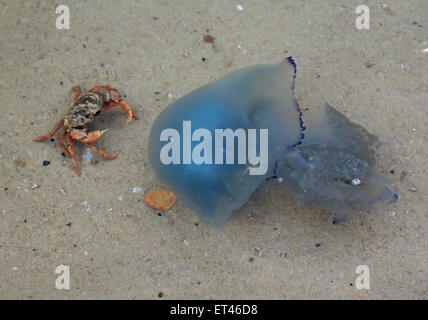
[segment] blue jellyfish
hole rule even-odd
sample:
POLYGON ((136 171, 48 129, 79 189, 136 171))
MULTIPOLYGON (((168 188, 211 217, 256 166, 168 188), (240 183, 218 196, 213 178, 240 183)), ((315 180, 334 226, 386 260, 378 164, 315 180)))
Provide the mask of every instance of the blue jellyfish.
POLYGON ((282 185, 298 199, 309 207, 346 211, 351 210, 370 210, 372 204, 381 201, 387 202, 396 199, 396 195, 373 168, 374 162, 373 149, 377 140, 362 127, 351 122, 344 116, 328 105, 304 119, 293 93, 296 73, 296 66, 291 57, 276 64, 257 65, 239 70, 190 93, 168 106, 156 119, 151 130, 149 145, 150 161, 159 178, 167 185, 204 220, 221 227, 231 214, 246 202, 254 191, 273 177, 282 177, 282 185))

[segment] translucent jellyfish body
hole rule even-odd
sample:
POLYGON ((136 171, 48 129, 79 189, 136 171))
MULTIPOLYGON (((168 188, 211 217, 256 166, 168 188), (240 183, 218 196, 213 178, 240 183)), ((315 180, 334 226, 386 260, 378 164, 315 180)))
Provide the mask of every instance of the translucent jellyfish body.
POLYGON ((301 120, 297 102, 293 95, 295 68, 294 62, 289 58, 277 64, 255 66, 236 71, 214 82, 195 90, 167 107, 157 118, 152 128, 150 136, 150 160, 159 178, 171 188, 179 197, 196 210, 202 219, 221 226, 232 212, 243 205, 254 191, 272 174, 278 160, 303 137, 301 120), (193 161, 195 149, 204 139, 192 135, 199 129, 205 129, 210 133, 213 148, 223 151, 223 165, 213 160, 211 164, 204 163, 200 164, 193 161), (225 130, 230 129, 235 132, 244 130, 247 142, 235 138, 233 160, 227 163, 226 154, 227 141, 222 140, 223 148, 215 139, 216 129, 225 130), (257 168, 249 159, 251 152, 261 153, 267 149, 267 163, 258 165, 267 167, 258 174, 251 174, 250 170, 257 168), (171 154, 177 160, 166 165, 162 160, 162 156, 169 144, 178 143, 179 153, 171 154), (238 143, 247 145, 247 158, 245 162, 239 159, 238 143), (260 144, 262 129, 268 129, 268 146, 260 144), (250 146, 249 139, 254 129, 257 136, 255 145, 250 146))
POLYGON ((375 162, 375 150, 380 144, 377 137, 366 131, 363 127, 348 120, 345 116, 327 104, 322 107, 314 108, 304 114, 304 122, 307 129, 303 143, 286 153, 279 164, 276 174, 283 179, 282 185, 307 207, 317 209, 326 209, 336 214, 336 220, 345 219, 350 212, 357 211, 363 211, 370 212, 374 204, 378 202, 390 203, 399 197, 374 168, 375 162))
POLYGON ((253 66, 239 70, 188 94, 167 107, 156 119, 150 134, 150 161, 160 179, 167 185, 204 220, 220 227, 233 212, 244 204, 255 190, 272 177, 281 177, 282 185, 308 207, 330 209, 335 211, 370 210, 372 203, 393 201, 398 197, 373 168, 375 160, 373 151, 377 140, 362 127, 351 122, 344 116, 329 106, 317 109, 305 116, 302 123, 302 114, 293 94, 296 66, 290 57, 277 64, 253 66), (237 135, 232 139, 233 150, 228 149, 227 138, 217 138, 217 130, 229 130, 237 135), (246 146, 246 159, 241 158, 242 144, 246 146), (267 142, 262 139, 263 133, 267 134, 267 142), (261 160, 263 154, 267 155, 266 162, 261 160), (253 161, 255 156, 259 156, 259 163, 253 161), (232 150, 232 157, 225 155, 232 150))

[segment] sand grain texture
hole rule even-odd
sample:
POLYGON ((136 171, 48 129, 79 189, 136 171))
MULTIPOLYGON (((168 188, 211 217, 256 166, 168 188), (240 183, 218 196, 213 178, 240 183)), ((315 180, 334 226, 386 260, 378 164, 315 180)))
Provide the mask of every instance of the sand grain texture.
MULTIPOLYGON (((427 228, 428 153, 427 144, 428 59, 427 18, 428 3, 424 0, 389 2, 387 11, 375 1, 364 1, 371 10, 371 30, 360 31, 355 28, 355 1, 251 1, 239 3, 227 1, 121 1, 120 7, 114 0, 61 1, 71 9, 71 30, 56 30, 55 25, 57 1, 0 1, 0 217, 0 299, 85 299, 106 298, 157 299, 160 291, 163 299, 202 298, 306 299, 323 298, 354 299, 399 298, 428 299, 427 228), (271 187, 258 194, 221 231, 199 222, 196 216, 179 201, 170 211, 161 214, 143 204, 142 193, 133 193, 135 186, 145 190, 162 187, 148 161, 148 135, 154 119, 167 105, 187 93, 234 70, 259 63, 272 63, 291 55, 297 63, 296 96, 303 110, 324 100, 380 138, 384 145, 378 151, 378 167, 398 190, 400 198, 396 204, 375 210, 371 215, 357 214, 350 223, 333 226, 330 217, 305 209, 283 191, 271 187), (36 143, 31 140, 49 131, 65 113, 72 99, 71 88, 77 84, 86 89, 108 82, 123 93, 141 119, 128 125, 120 108, 109 110, 94 123, 93 129, 111 129, 94 145, 119 157, 110 161, 100 159, 91 164, 80 161, 82 176, 78 177, 56 143, 36 143), (55 268, 61 264, 70 265, 70 290, 55 289, 55 268), (369 265, 371 274, 371 290, 357 290, 355 284, 357 265, 369 265), (216 38, 214 43, 203 42, 206 33, 216 38)), ((76 145, 75 152, 81 155, 85 147, 76 145)))

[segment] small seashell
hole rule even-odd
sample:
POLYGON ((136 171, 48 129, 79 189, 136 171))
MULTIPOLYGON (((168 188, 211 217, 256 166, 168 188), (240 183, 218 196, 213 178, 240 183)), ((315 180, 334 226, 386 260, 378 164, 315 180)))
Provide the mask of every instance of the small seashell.
POLYGON ((82 159, 83 157, 84 161, 90 164, 94 162, 94 155, 92 150, 86 147, 83 152, 82 155, 82 159))
POLYGON ((134 187, 133 189, 133 193, 138 193, 142 192, 142 188, 138 187, 134 187))
POLYGON ((144 202, 150 207, 157 210, 161 210, 165 211, 170 210, 175 203, 178 199, 178 198, 172 191, 164 189, 156 189, 149 191, 144 197, 144 202))

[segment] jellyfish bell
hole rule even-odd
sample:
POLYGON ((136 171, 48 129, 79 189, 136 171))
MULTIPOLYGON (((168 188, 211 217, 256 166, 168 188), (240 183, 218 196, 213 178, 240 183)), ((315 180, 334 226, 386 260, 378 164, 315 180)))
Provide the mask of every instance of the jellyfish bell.
MULTIPOLYGON (((292 59, 288 58, 277 64, 258 65, 239 70, 188 94, 167 107, 156 119, 151 131, 149 150, 151 163, 160 179, 172 189, 187 204, 194 208, 201 218, 216 225, 222 225, 234 210, 242 206, 250 196, 273 172, 278 159, 301 140, 303 129, 297 102, 293 95, 295 72, 295 65, 292 59), (161 141, 161 134, 166 129, 172 129, 178 132, 184 132, 186 121, 190 121, 193 130, 203 129, 213 137, 218 129, 229 129, 235 132, 241 129, 249 134, 251 129, 257 132, 268 130, 267 146, 263 145, 261 138, 252 144, 248 144, 248 154, 260 154, 265 149, 267 153, 267 168, 263 174, 249 174, 254 165, 249 161, 243 163, 239 161, 239 143, 233 144, 234 160, 231 164, 224 153, 223 164, 189 163, 185 160, 191 157, 191 152, 201 141, 192 141, 186 145, 184 140, 178 163, 164 164, 160 156, 167 141, 161 141)), ((227 141, 222 141, 226 147, 227 141)))

